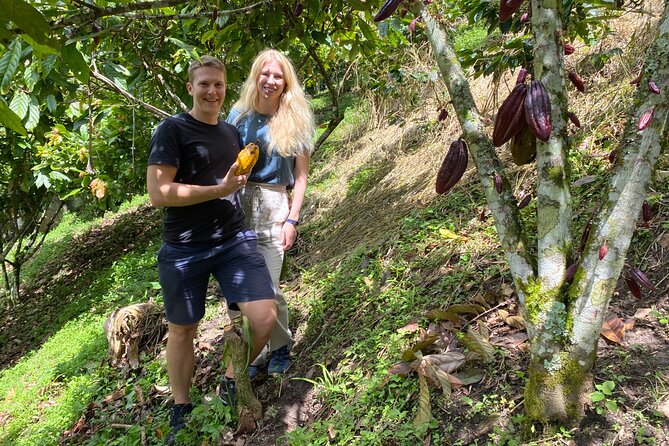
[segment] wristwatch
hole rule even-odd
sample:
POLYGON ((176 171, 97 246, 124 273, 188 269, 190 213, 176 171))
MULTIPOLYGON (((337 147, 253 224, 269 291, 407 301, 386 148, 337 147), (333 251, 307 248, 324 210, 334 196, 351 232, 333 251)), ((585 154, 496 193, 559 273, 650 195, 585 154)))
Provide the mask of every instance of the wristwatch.
POLYGON ((284 221, 287 223, 289 223, 293 225, 293 226, 297 226, 299 222, 298 221, 293 219, 288 218, 284 221))

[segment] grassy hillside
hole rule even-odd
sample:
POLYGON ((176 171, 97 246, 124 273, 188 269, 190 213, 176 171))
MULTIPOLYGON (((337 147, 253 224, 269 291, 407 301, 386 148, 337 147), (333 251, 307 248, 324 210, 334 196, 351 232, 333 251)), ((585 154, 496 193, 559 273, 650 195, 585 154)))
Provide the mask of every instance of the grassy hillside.
MULTIPOLYGON (((455 117, 437 122, 437 109, 443 102, 443 85, 430 76, 436 69, 426 48, 407 54, 408 65, 401 96, 378 97, 355 91, 347 103, 346 119, 314 157, 299 244, 288 260, 284 280, 296 341, 293 366, 285 377, 265 377, 254 387, 264 407, 264 421, 254 436, 234 436, 235 421, 214 395, 221 371, 221 329, 227 318, 217 304, 221 294, 212 282, 208 310, 196 344, 197 369, 192 396, 197 408, 181 438, 183 444, 311 445, 522 444, 524 371, 528 359, 526 338, 493 222, 487 216, 483 197, 473 164, 453 191, 441 197, 434 193, 434 178, 450 142, 459 136, 455 117), (453 372, 462 385, 437 380, 429 390, 415 372, 399 364, 420 355, 462 351, 475 353, 453 372), (458 317, 447 319, 444 310, 456 308, 458 317)), ((4 304, 0 318, 0 445, 161 445, 167 428, 168 393, 162 346, 143 353, 138 370, 118 369, 109 364, 103 322, 112 309, 151 299, 161 303, 154 257, 159 245, 160 216, 142 197, 119 212, 94 221, 82 221, 69 214, 49 237, 43 249, 27 268, 23 301, 4 304)), ((595 378, 598 387, 588 416, 579 430, 566 428, 538 438, 531 444, 617 445, 622 444, 667 444, 669 408, 669 303, 666 266, 669 262, 669 156, 664 153, 648 198, 654 215, 647 228, 638 228, 628 258, 650 275, 659 290, 634 300, 621 278, 610 311, 629 323, 623 343, 602 339, 595 378)), ((606 155, 616 145, 632 86, 610 80, 634 78, 639 60, 620 57, 596 71, 588 50, 580 47, 570 61, 589 70, 589 89, 570 104, 581 119, 582 129, 573 129, 574 228, 580 228, 598 200, 610 168, 606 155)), ((483 77, 472 82, 479 107, 492 121, 497 105, 512 85, 513 73, 495 85, 483 77)), ((533 166, 514 167, 503 147, 499 153, 510 167, 516 196, 534 191, 533 166)), ((614 47, 630 37, 622 27, 607 45, 614 47)), ((533 202, 521 213, 529 225, 534 221, 533 202)), ((649 39, 639 32, 634 41, 641 46, 649 39)))

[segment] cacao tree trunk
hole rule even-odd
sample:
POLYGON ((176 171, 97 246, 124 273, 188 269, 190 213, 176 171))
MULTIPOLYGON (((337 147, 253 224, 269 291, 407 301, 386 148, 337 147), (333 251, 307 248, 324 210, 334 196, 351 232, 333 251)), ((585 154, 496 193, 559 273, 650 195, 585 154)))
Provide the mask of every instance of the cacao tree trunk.
POLYGON ((561 12, 559 2, 533 0, 532 5, 532 27, 534 31, 534 78, 542 81, 550 97, 553 131, 548 141, 537 143, 537 245, 534 249, 526 244, 528 230, 519 218, 514 197, 510 195, 502 164, 493 148, 444 24, 432 17, 421 1, 413 5, 414 13, 422 15, 427 35, 478 172, 514 282, 530 340, 529 380, 525 390, 525 410, 529 420, 544 423, 577 423, 584 415, 592 388, 592 375, 597 353, 597 343, 612 294, 623 269, 626 256, 659 153, 669 146, 669 11, 668 1, 658 25, 657 37, 647 53, 643 71, 659 85, 661 94, 652 94, 645 88, 638 88, 628 115, 628 121, 618 149, 619 156, 609 178, 609 186, 597 215, 593 216, 590 231, 582 251, 573 246, 571 233, 572 205, 568 164, 569 145, 566 129, 567 106, 561 36, 561 12), (653 106, 655 115, 649 126, 641 131, 636 128, 639 116, 653 106), (572 282, 567 283, 566 274, 570 255, 577 259, 578 267, 572 282), (494 187, 494 173, 503 176, 504 192, 498 195, 494 187))

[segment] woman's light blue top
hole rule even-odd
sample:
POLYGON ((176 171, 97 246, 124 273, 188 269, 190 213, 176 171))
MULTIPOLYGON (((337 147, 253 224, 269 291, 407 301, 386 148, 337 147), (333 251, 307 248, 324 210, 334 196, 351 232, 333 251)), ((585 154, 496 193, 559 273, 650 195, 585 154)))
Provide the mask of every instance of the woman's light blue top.
MULTIPOLYGON (((249 177, 248 180, 253 182, 284 185, 291 188, 294 184, 295 156, 283 157, 274 149, 270 156, 267 152, 267 148, 269 140, 269 122, 270 116, 254 113, 250 113, 234 124, 238 129, 243 144, 245 145, 251 142, 256 143, 260 149, 260 156, 249 177)), ((227 123, 232 123, 240 113, 238 109, 232 109, 227 118, 227 123)))

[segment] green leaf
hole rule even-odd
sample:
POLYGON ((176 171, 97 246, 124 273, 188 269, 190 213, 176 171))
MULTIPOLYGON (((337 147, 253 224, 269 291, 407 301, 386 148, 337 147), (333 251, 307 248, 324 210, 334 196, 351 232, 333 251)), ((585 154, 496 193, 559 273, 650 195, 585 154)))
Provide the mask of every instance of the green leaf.
POLYGON ((313 40, 319 43, 327 46, 331 46, 331 42, 327 34, 323 32, 317 31, 311 31, 311 36, 313 40))
POLYGON ((61 172, 57 171, 52 171, 49 173, 49 177, 54 180, 69 181, 70 181, 70 178, 66 175, 61 172))
POLYGON ((24 34, 20 36, 26 43, 32 47, 34 52, 38 55, 54 55, 59 54, 60 50, 60 46, 55 42, 49 45, 43 45, 39 43, 27 34, 24 34))
POLYGON ((592 401, 594 402, 598 402, 603 400, 607 397, 604 394, 604 393, 597 391, 593 392, 592 392, 590 396, 592 401))
POLYGON ((9 46, 8 51, 0 57, 0 92, 6 92, 6 88, 10 83, 16 72, 19 63, 22 50, 20 40, 14 40, 9 46))
POLYGON ((371 41, 375 41, 376 39, 376 34, 372 29, 366 22, 361 20, 360 22, 359 20, 359 26, 361 31, 365 38, 371 41))
POLYGON ((76 44, 63 46, 62 52, 62 56, 65 63, 77 79, 84 83, 88 82, 89 74, 89 69, 88 65, 80 51, 76 49, 76 44))
POLYGON ((174 44, 178 47, 184 50, 188 53, 191 58, 195 59, 199 59, 199 55, 196 48, 195 47, 184 42, 178 39, 171 37, 169 37, 165 40, 171 42, 174 44))
POLYGON ((46 99, 47 105, 48 110, 52 113, 54 113, 57 109, 57 104, 56 99, 53 94, 49 94, 46 99))
POLYGON ((23 76, 26 87, 32 92, 36 84, 39 79, 39 73, 35 69, 34 64, 32 64, 26 68, 23 76))
POLYGON ((365 11, 369 10, 369 4, 360 0, 348 0, 349 1, 347 3, 351 6, 352 10, 356 10, 365 11))
POLYGON ((21 135, 25 136, 27 133, 21 122, 21 118, 20 118, 6 105, 4 101, 0 100, 0 125, 4 126, 9 129, 21 135))
POLYGON ((12 111, 22 120, 27 116, 28 110, 30 102, 30 97, 26 94, 21 91, 17 91, 14 96, 9 106, 12 111))
POLYGON ((612 395, 613 391, 615 388, 615 382, 609 380, 604 382, 600 385, 596 386, 597 388, 607 395, 612 395))
POLYGON ((65 200, 80 193, 84 189, 79 188, 71 191, 64 195, 65 196, 60 197, 61 200, 65 200))
POLYGON ((615 400, 607 400, 604 404, 610 412, 615 412, 619 409, 615 400))
POLYGON ((27 131, 31 131, 38 125, 40 116, 39 104, 37 98, 33 96, 30 97, 30 102, 28 110, 28 118, 25 125, 27 131))
POLYGON ((50 36, 52 31, 50 26, 46 19, 39 11, 29 4, 21 0, 0 0, 0 19, 5 19, 10 20, 24 33, 28 35, 40 44, 55 47, 56 43, 50 36))
POLYGON ((40 172, 39 171, 35 180, 35 183, 38 188, 43 187, 47 188, 47 189, 51 187, 51 184, 49 180, 49 177, 40 172))

